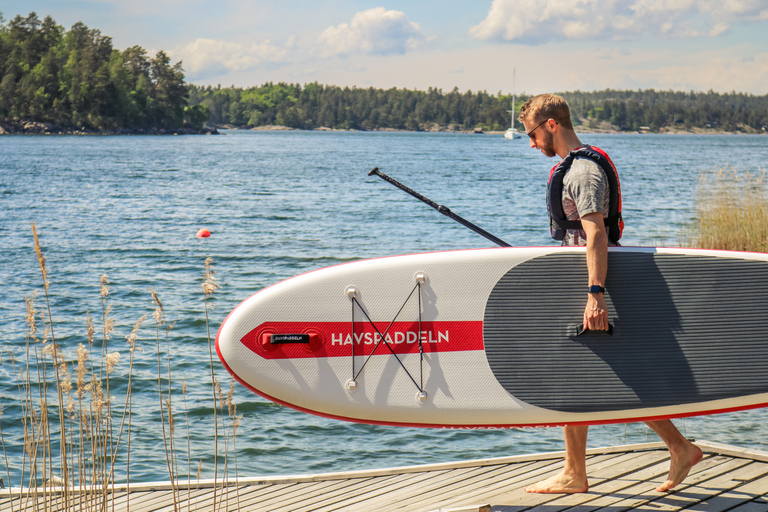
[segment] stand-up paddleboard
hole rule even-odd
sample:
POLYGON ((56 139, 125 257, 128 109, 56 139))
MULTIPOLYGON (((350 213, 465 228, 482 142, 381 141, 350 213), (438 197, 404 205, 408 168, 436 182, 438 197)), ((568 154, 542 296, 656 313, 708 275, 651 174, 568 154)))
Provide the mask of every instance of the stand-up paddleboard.
POLYGON ((500 248, 416 254, 347 263, 300 275, 264 289, 236 307, 220 327, 216 342, 218 354, 228 371, 246 387, 268 399, 305 412, 353 422, 407 426, 461 428, 593 424, 691 416, 768 406, 768 254, 682 249, 610 248, 605 296, 613 331, 578 333, 586 300, 587 274, 584 248, 543 247, 539 248, 500 248))

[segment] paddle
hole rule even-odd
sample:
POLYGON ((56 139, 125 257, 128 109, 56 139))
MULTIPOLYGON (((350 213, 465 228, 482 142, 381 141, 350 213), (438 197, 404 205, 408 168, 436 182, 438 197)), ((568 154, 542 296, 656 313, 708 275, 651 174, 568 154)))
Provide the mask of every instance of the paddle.
POLYGON ((432 207, 445 216, 449 217, 479 234, 491 241, 502 247, 511 247, 511 245, 454 213, 447 207, 443 205, 439 205, 415 191, 406 186, 394 179, 379 171, 378 167, 374 167, 367 176, 376 175, 432 207))

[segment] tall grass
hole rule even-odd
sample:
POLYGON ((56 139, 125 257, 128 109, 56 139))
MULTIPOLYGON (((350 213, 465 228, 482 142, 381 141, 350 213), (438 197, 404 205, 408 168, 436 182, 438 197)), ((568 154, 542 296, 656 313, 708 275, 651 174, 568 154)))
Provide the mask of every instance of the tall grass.
POLYGON ((697 218, 692 228, 681 236, 681 245, 701 248, 759 252, 768 252, 768 180, 765 171, 754 173, 747 171, 740 172, 730 168, 722 168, 702 175, 697 192, 697 218))
MULTIPOLYGON (((23 430, 22 456, 8 457, 5 433, 0 423, 0 440, 6 465, 5 486, 15 489, 11 509, 38 510, 106 511, 114 508, 116 467, 124 469, 126 487, 130 484, 133 374, 135 359, 152 337, 143 335, 142 326, 149 313, 139 317, 121 348, 110 343, 117 330, 110 302, 110 286, 106 274, 100 278, 101 322, 101 347, 96 348, 101 354, 94 359, 94 343, 98 329, 91 314, 86 312, 83 339, 63 348, 56 343, 47 268, 36 227, 32 224, 35 251, 41 272, 44 304, 42 308, 37 307, 37 291, 26 296, 26 337, 24 361, 19 363, 12 349, 7 349, 7 358, 0 357, 0 364, 11 364, 18 394, 17 402, 21 411, 20 426, 23 430), (110 382, 121 361, 128 360, 128 369, 121 372, 128 380, 125 396, 114 396, 110 382)), ((179 387, 173 382, 170 334, 173 324, 166 322, 162 303, 154 290, 149 289, 147 297, 155 308, 153 312, 159 399, 156 413, 161 421, 166 463, 173 492, 174 510, 195 510, 191 492, 192 455, 187 407, 186 381, 179 387), (182 394, 186 424, 186 454, 178 450, 173 397, 182 394), (185 500, 180 491, 181 467, 186 467, 187 491, 185 500), (166 362, 161 361, 161 329, 165 331, 166 362)), ((214 372, 211 337, 208 328, 207 340, 209 346, 214 409, 213 430, 216 434, 214 461, 214 488, 227 486, 229 467, 225 463, 224 482, 218 483, 218 423, 223 422, 225 457, 236 448, 235 438, 242 416, 238 417, 233 398, 234 384, 224 401, 214 372)), ((212 261, 209 257, 204 264, 202 282, 205 319, 208 325, 209 298, 219 286, 215 281, 212 261)), ((202 459, 197 468, 198 487, 202 468, 202 459)), ((119 506, 130 512, 129 500, 119 506)), ((10 397, 2 396, 7 409, 10 397)), ((0 409, 0 420, 5 420, 0 409)))

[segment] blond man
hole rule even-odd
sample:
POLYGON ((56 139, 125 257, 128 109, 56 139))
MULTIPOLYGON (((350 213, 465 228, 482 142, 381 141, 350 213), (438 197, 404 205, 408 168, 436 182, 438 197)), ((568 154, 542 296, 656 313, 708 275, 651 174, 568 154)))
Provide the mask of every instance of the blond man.
MULTIPOLYGON (((608 266, 608 245, 617 245, 623 225, 620 213, 620 188, 615 167, 606 153, 599 148, 582 144, 571 123, 569 106, 557 95, 543 94, 529 99, 520 110, 519 118, 530 139, 530 146, 549 157, 559 156, 562 160, 551 172, 548 193, 551 234, 565 245, 586 246, 586 261, 588 273, 587 292, 582 325, 590 330, 608 330, 608 309, 604 296, 604 289, 608 266)), ((545 480, 529 486, 524 489, 532 493, 584 493, 589 489, 586 466, 587 425, 564 426, 566 452, 564 468, 561 472, 545 480)), ((671 490, 684 480, 692 467, 702 459, 702 451, 683 436, 669 419, 645 422, 661 437, 669 449, 671 462, 668 477, 656 490, 662 493, 671 490)))

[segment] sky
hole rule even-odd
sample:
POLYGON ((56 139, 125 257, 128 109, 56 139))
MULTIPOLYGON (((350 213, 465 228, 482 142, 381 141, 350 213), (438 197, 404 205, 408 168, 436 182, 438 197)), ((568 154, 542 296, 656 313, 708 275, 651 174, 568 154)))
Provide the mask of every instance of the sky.
POLYGON ((355 87, 461 90, 533 94, 559 91, 621 89, 735 92, 768 95, 768 0, 289 0, 0 0, 0 10, 6 20, 35 11, 41 19, 49 15, 67 30, 78 21, 111 37, 117 50, 139 44, 151 54, 163 49, 174 62, 181 61, 188 81, 195 84, 249 87, 269 82, 310 83, 355 87))

